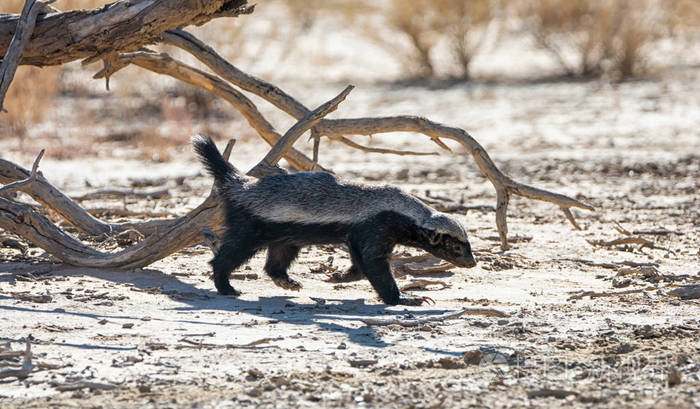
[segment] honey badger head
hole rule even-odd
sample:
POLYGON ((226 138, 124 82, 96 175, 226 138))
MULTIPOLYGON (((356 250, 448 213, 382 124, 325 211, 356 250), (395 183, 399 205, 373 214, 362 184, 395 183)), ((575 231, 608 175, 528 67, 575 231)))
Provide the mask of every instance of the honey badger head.
POLYGON ((447 215, 435 211, 429 218, 422 223, 419 235, 419 242, 420 247, 438 257, 461 267, 473 267, 477 264, 472 253, 465 229, 460 223, 447 215))

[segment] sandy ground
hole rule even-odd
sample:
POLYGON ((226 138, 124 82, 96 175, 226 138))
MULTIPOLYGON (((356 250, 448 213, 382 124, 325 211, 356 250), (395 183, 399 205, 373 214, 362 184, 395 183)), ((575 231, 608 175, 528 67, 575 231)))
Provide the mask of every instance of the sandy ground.
MULTIPOLYGON (((326 246, 305 248, 290 273, 305 286, 297 293, 275 287, 262 271, 264 252, 241 271, 250 277, 232 284, 244 294, 236 299, 217 295, 208 276, 211 253, 205 246, 191 247, 139 271, 96 271, 57 265, 39 249, 0 248, 0 367, 19 367, 23 359, 17 355, 29 337, 36 368, 26 379, 0 378, 1 408, 88 407, 209 408, 240 407, 351 407, 406 408, 488 407, 700 407, 700 301, 673 296, 675 287, 700 282, 700 70, 688 66, 671 70, 656 78, 618 84, 591 82, 511 82, 402 86, 381 82, 361 83, 334 116, 417 114, 468 130, 483 144, 499 166, 518 181, 568 194, 596 206, 597 212, 575 212, 583 230, 576 232, 555 207, 519 198, 511 200, 508 217, 512 249, 500 251, 494 221, 495 191, 462 149, 436 157, 397 157, 361 153, 330 142, 322 144, 321 161, 345 177, 372 182, 388 182, 443 205, 464 204, 472 209, 454 214, 467 225, 479 266, 427 274, 396 272, 401 286, 419 278, 433 281, 427 289, 408 291, 433 298, 436 304, 417 307, 388 307, 380 303, 367 281, 344 284, 325 283, 326 275, 349 267, 347 252, 326 246), (411 319, 436 317, 465 307, 496 309, 504 316, 468 315, 410 326, 368 326, 363 319, 411 319), (625 245, 602 247, 590 242, 622 238, 616 223, 634 235, 653 241, 658 248, 625 245), (593 299, 583 291, 615 293, 636 290, 593 299)), ((102 143, 95 156, 58 160, 50 156, 41 163, 45 177, 72 196, 106 187, 167 188, 169 197, 157 200, 126 199, 85 201, 87 208, 114 208, 182 215, 207 195, 210 183, 186 147, 175 150, 171 163, 133 160, 135 150, 107 137, 129 128, 130 99, 115 97, 105 103, 95 96, 102 84, 92 84, 93 89, 60 114, 54 125, 59 133, 71 136, 82 119, 100 117, 91 131, 102 143)), ((238 117, 209 118, 208 128, 227 136, 243 136, 231 159, 243 169, 253 165, 266 152, 238 117)), ((329 84, 283 76, 276 83, 314 107, 346 85, 332 74, 329 84)), ((436 149, 421 135, 394 134, 359 142, 428 151, 436 149)), ((34 148, 56 142, 40 135, 30 139, 25 152, 16 151, 15 141, 0 140, 2 156, 30 166, 34 148)), ((292 123, 270 107, 260 108, 282 130, 292 123)), ((119 246, 111 239, 94 245, 111 251, 119 246)), ((397 258, 420 254, 417 250, 398 248, 397 258)), ((310 145, 302 139, 296 146, 308 152, 310 145)), ((111 88, 121 86, 117 75, 111 88)), ((194 133, 202 124, 189 125, 194 133)))

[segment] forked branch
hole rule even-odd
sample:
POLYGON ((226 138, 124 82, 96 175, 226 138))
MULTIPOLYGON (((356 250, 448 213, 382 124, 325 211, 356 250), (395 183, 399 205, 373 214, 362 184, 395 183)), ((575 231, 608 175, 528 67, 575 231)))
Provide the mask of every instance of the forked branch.
MULTIPOLYGON (((593 211, 592 206, 567 196, 526 185, 515 181, 500 171, 483 147, 467 132, 462 129, 446 126, 421 117, 409 116, 396 116, 379 118, 323 119, 314 127, 314 131, 333 140, 344 141, 346 135, 373 135, 392 132, 411 132, 423 134, 445 149, 449 149, 441 139, 449 139, 459 142, 471 155, 481 171, 489 180, 497 191, 496 222, 503 250, 508 247, 507 236, 508 231, 506 217, 508 203, 511 196, 516 195, 552 203, 558 206, 575 228, 580 229, 570 210, 573 207, 593 211)), ((223 79, 266 100, 281 110, 298 119, 308 114, 309 110, 296 99, 277 87, 258 78, 248 75, 228 62, 211 48, 192 35, 181 30, 170 30, 163 34, 163 42, 176 46, 190 53, 223 79)))

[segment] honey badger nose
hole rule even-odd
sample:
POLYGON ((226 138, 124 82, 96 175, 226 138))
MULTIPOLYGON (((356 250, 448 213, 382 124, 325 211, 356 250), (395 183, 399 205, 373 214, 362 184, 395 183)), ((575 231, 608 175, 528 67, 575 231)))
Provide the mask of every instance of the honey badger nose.
POLYGON ((477 262, 476 261, 472 255, 468 255, 470 256, 460 257, 455 264, 456 264, 461 267, 471 268, 476 266, 477 262))

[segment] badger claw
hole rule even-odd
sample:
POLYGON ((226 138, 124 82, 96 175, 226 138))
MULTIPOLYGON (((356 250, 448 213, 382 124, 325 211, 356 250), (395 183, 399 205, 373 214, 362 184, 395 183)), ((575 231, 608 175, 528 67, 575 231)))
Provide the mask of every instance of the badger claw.
POLYGON ((295 291, 299 291, 302 287, 301 283, 295 280, 286 277, 273 278, 274 284, 284 289, 295 291))

